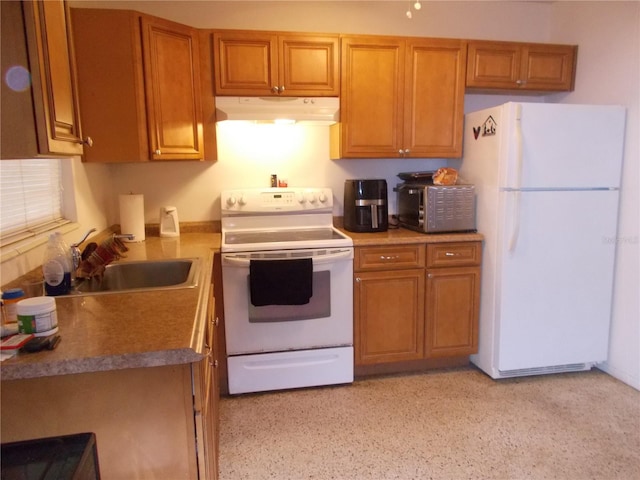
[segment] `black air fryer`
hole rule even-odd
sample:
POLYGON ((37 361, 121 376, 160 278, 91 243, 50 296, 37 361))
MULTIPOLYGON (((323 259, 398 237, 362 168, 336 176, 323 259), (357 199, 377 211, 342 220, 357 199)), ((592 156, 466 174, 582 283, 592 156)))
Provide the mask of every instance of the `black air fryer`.
POLYGON ((380 232, 388 230, 388 209, 387 186, 386 180, 382 179, 358 179, 354 180, 346 180, 344 190, 344 228, 349 231, 356 232, 380 232))

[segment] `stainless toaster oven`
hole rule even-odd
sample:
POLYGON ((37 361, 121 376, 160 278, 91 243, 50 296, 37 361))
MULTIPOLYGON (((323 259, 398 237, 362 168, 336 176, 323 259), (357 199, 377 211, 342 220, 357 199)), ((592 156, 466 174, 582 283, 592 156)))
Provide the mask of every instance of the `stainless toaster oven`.
POLYGON ((476 227, 475 216, 475 189, 473 185, 467 184, 459 184, 447 186, 419 183, 405 183, 397 186, 398 210, 398 218, 400 226, 426 233, 452 232, 463 231, 475 231, 476 227))

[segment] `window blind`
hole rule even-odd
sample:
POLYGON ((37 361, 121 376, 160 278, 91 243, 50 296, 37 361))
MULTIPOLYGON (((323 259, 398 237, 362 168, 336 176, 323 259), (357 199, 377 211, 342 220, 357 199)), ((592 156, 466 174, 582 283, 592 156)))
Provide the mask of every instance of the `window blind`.
POLYGON ((62 216, 62 198, 61 161, 56 159, 32 159, 28 160, 0 160, 0 247, 8 244, 28 238, 67 222, 62 216))

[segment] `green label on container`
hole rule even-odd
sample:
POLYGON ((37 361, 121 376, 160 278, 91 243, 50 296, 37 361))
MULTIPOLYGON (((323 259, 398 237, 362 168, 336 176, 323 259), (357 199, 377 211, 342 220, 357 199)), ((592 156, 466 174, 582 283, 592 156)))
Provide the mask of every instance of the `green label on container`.
POLYGON ((17 321, 18 325, 19 333, 26 333, 24 334, 36 333, 36 324, 34 315, 17 315, 17 321))

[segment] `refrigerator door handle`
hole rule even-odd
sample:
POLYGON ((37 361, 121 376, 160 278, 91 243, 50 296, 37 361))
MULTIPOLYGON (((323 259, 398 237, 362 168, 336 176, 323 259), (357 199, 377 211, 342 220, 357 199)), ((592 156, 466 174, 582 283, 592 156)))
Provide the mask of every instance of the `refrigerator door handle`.
POLYGON ((522 104, 515 104, 515 137, 516 159, 515 184, 512 188, 520 189, 522 185, 523 152, 523 140, 521 119, 522 115, 522 104))
POLYGON ((509 253, 515 250, 519 234, 520 216, 520 191, 522 180, 523 154, 523 141, 521 120, 522 114, 522 104, 515 104, 515 139, 516 157, 515 188, 512 209, 512 216, 511 229, 509 239, 509 253))
POLYGON ((508 193, 513 194, 513 199, 511 211, 511 225, 509 239, 508 249, 511 254, 515 250, 517 243, 519 234, 520 220, 520 198, 521 192, 516 190, 508 193))

